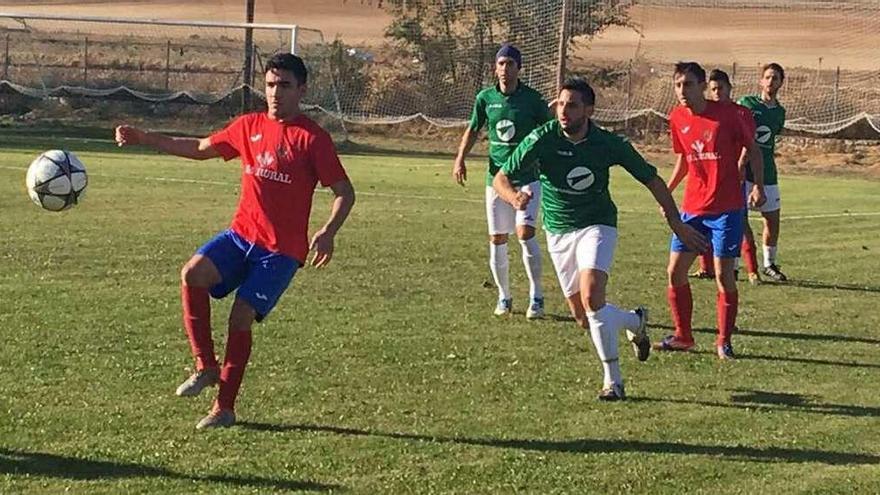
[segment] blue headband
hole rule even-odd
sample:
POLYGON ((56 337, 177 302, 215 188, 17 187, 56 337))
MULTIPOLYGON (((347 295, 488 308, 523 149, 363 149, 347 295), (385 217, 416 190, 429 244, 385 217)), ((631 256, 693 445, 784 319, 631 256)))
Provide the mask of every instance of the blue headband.
POLYGON ((495 58, 496 62, 500 57, 507 57, 513 59, 517 63, 517 67, 521 67, 522 63, 522 57, 520 51, 516 47, 511 44, 506 44, 502 45, 496 54, 495 58))

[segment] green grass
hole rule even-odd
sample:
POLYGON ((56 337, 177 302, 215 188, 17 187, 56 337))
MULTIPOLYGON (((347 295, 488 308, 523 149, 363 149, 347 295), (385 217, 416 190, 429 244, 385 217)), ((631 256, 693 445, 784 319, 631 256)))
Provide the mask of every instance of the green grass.
MULTIPOLYGON (((344 156, 359 194, 356 208, 337 240, 337 255, 328 270, 303 269, 271 317, 256 328, 254 350, 238 406, 239 426, 223 431, 195 432, 194 425, 209 407, 212 395, 186 400, 173 397, 174 387, 187 376, 191 361, 180 323, 178 280, 180 267, 199 245, 229 223, 237 198, 237 163, 197 163, 135 151, 120 152, 105 142, 63 141, 87 163, 91 181, 84 203, 60 215, 42 211, 28 201, 24 188, 24 169, 34 155, 60 141, 6 137, 0 150, 0 429, 0 493, 260 493, 293 490, 363 493, 875 493, 880 491, 880 445, 877 434, 878 331, 877 216, 802 218, 813 215, 880 211, 877 182, 783 176, 784 211, 780 259, 793 281, 790 285, 741 286, 740 333, 734 336, 740 360, 722 364, 713 355, 714 289, 711 283, 694 282, 695 322, 700 353, 653 356, 642 365, 624 348, 622 364, 631 400, 614 405, 596 402, 602 372, 588 339, 569 320, 546 254, 544 279, 551 318, 530 324, 521 316, 527 288, 516 243, 511 251, 512 282, 519 315, 501 321, 490 316, 495 297, 487 267, 481 160, 474 159, 470 185, 462 190, 450 181, 451 159, 441 157, 344 156)), ((619 172, 611 183, 620 213, 621 234, 608 299, 621 306, 651 306, 654 337, 670 331, 664 284, 669 235, 646 190, 619 172)), ((229 301, 214 304, 215 337, 222 352, 229 301)), ((317 193, 312 226, 327 217, 330 195, 317 193)))

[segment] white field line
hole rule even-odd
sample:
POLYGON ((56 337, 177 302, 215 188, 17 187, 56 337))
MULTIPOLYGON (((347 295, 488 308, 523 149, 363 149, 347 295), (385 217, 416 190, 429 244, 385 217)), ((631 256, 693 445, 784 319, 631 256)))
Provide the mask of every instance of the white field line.
MULTIPOLYGON (((357 195, 412 200, 426 200, 459 203, 463 202, 470 203, 484 204, 484 200, 467 198, 448 198, 439 196, 398 194, 369 191, 357 190, 357 195)), ((880 216, 880 212, 845 212, 841 213, 817 214, 783 215, 782 221, 851 217, 880 216)), ((237 183, 196 179, 145 176, 139 178, 144 180, 162 182, 182 183, 225 186, 236 187, 237 183)), ((1 169, 26 172, 26 168, 5 166, 0 166, 1 169)), ((633 214, 645 213, 644 211, 634 210, 619 210, 620 213, 633 214)), ((103 174, 88 174, 94 177, 119 178, 121 177, 103 174)), ((315 191, 329 193, 328 189, 319 188, 315 191)), ((756 212, 750 212, 750 216, 758 217, 756 212)))

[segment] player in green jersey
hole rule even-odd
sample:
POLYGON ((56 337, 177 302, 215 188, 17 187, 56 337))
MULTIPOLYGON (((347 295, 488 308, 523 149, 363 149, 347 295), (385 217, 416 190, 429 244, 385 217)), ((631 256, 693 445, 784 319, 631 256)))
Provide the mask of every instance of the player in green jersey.
MULTIPOLYGON (((760 212, 763 218, 763 274, 776 282, 784 282, 788 279, 779 268, 776 262, 778 241, 780 229, 780 216, 781 202, 775 158, 775 142, 777 137, 783 130, 786 112, 777 99, 778 93, 785 80, 785 73, 783 67, 777 63, 770 63, 763 66, 760 80, 761 94, 742 97, 738 100, 739 104, 752 110, 756 125, 756 142, 762 151, 764 167, 764 187, 767 200, 763 206, 752 209, 760 212)), ((754 235, 746 222, 745 229, 746 242, 754 244, 754 235)), ((748 185, 753 181, 750 168, 746 168, 748 185)))
POLYGON ((572 79, 563 84, 556 101, 556 119, 536 129, 523 140, 495 177, 492 183, 500 196, 518 210, 525 210, 536 198, 528 192, 516 188, 512 179, 527 170, 538 172, 542 190, 541 203, 549 251, 562 289, 574 318, 582 328, 588 328, 604 370, 604 384, 599 400, 620 400, 626 398, 618 360, 618 332, 624 328, 639 360, 646 360, 650 352, 650 343, 646 332, 647 310, 641 307, 634 311, 624 311, 606 302, 606 288, 617 239, 617 210, 609 191, 610 167, 620 165, 651 191, 673 231, 695 250, 702 251, 708 247, 705 237, 682 222, 674 200, 654 167, 646 162, 626 139, 596 126, 590 119, 594 109, 595 95, 588 83, 581 79, 572 79))
MULTIPOLYGON (((500 296, 493 314, 499 316, 511 314, 512 298, 509 285, 508 236, 515 232, 521 244, 523 261, 530 284, 530 302, 525 315, 530 319, 542 318, 544 314, 544 299, 541 283, 541 250, 535 235, 535 226, 537 219, 537 201, 533 207, 523 211, 517 211, 498 197, 491 185, 493 177, 523 138, 550 118, 547 104, 538 92, 518 80, 521 63, 521 53, 512 45, 504 44, 496 55, 495 72, 498 83, 479 92, 474 105, 469 124, 462 137, 453 169, 453 177, 462 186, 468 177, 465 158, 473 146, 482 128, 488 126, 489 161, 486 179, 486 209, 490 241, 490 268, 500 296)), ((527 170, 513 178, 516 187, 539 197, 541 192, 539 183, 533 171, 527 170)))

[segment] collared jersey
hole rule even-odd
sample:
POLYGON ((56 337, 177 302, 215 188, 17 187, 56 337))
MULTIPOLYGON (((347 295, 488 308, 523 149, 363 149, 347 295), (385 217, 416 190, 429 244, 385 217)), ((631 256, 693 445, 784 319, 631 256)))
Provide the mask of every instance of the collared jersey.
MULTIPOLYGON (((769 108, 763 101, 760 95, 750 95, 739 98, 738 103, 751 111, 756 125, 755 141, 761 150, 764 164, 764 175, 763 179, 765 185, 778 185, 778 178, 775 160, 775 147, 776 139, 781 133, 784 127, 786 115, 785 108, 778 104, 769 108)), ((747 180, 753 181, 751 169, 747 169, 747 180)))
POLYGON ((210 136, 211 144, 226 161, 240 156, 242 169, 240 200, 230 228, 244 238, 274 252, 282 253, 304 263, 308 252, 308 225, 314 190, 318 181, 325 187, 347 178, 329 134, 305 115, 300 115, 290 122, 282 123, 268 118, 265 112, 242 115, 234 120, 224 129, 210 136))
POLYGON ((681 211, 692 214, 719 214, 745 207, 738 167, 738 160, 743 148, 749 146, 752 140, 752 130, 735 105, 707 100, 705 111, 695 115, 687 106, 676 106, 669 115, 669 123, 674 152, 684 156, 688 167, 687 181, 681 211))
MULTIPOLYGON (((486 179, 487 186, 491 186, 492 180, 499 169, 508 159, 521 140, 533 130, 548 121, 550 115, 547 104, 539 92, 519 81, 513 94, 505 95, 497 84, 484 89, 477 94, 474 106, 470 117, 469 128, 478 132, 483 126, 487 126, 489 146, 489 161, 486 179)), ((532 170, 524 170, 518 175, 510 178, 514 185, 519 186, 535 181, 537 177, 532 170)))
POLYGON ((529 167, 536 167, 542 187, 541 203, 544 228, 551 233, 560 234, 595 225, 617 226, 617 209, 611 197, 609 188, 610 168, 615 165, 621 165, 641 183, 646 183, 657 176, 656 168, 649 164, 632 146, 627 139, 600 128, 590 121, 587 136, 579 142, 573 142, 566 138, 558 121, 554 120, 531 132, 516 149, 501 169, 504 174, 509 176, 529 167))

